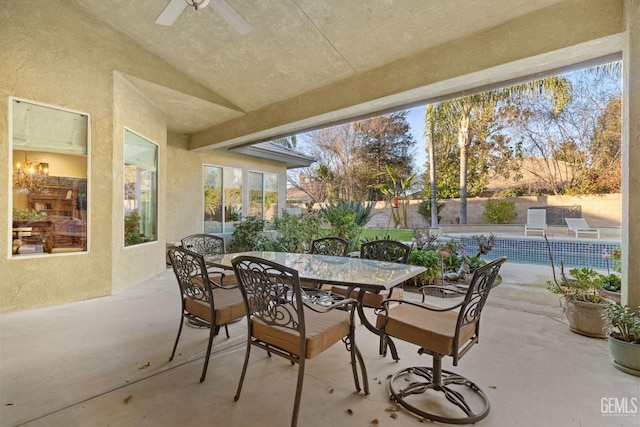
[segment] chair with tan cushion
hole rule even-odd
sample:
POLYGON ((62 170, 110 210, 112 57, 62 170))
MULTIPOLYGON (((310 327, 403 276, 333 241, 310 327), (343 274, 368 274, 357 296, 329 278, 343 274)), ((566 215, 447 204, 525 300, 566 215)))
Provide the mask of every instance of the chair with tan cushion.
POLYGON ((324 237, 312 241, 310 252, 312 254, 328 255, 337 256, 346 256, 348 251, 349 243, 348 241, 339 237, 324 237))
MULTIPOLYGON (((298 271, 264 259, 247 256, 240 256, 231 260, 241 288, 247 313, 248 329, 246 355, 235 399, 239 399, 248 364, 252 346, 264 349, 269 355, 276 354, 298 364, 298 376, 291 425, 296 426, 298 417, 306 359, 312 359, 341 340, 345 343, 347 349, 350 353, 350 360, 356 391, 361 391, 357 367, 359 363, 362 376, 364 392, 369 395, 368 381, 364 362, 355 340, 354 314, 357 302, 349 298, 327 306, 317 305, 307 301, 301 288, 298 271)), ((340 363, 329 359, 328 363, 340 363)))
POLYGON ((378 313, 376 325, 380 330, 380 351, 384 354, 387 348, 386 341, 389 336, 406 341, 419 346, 418 354, 430 354, 433 359, 433 367, 410 367, 399 371, 392 375, 389 381, 389 389, 393 400, 412 413, 429 420, 454 424, 468 424, 475 423, 485 418, 489 411, 489 401, 484 392, 475 384, 468 379, 450 371, 442 370, 441 362, 444 356, 453 356, 453 365, 457 366, 459 360, 478 340, 481 314, 488 296, 502 264, 506 261, 506 257, 502 257, 477 269, 466 292, 461 292, 465 298, 458 304, 445 308, 435 307, 424 303, 424 296, 427 288, 439 288, 435 286, 423 286, 423 303, 389 299, 383 302, 384 311, 378 313), (446 399, 442 399, 431 391, 442 392, 446 399))
MULTIPOLYGON (((343 257, 347 255, 349 245, 348 241, 339 237, 323 237, 312 241, 310 252, 312 254, 334 256, 339 256, 343 257)), ((316 288, 330 291, 333 285, 306 281, 301 279, 302 288, 316 288)))
MULTIPOLYGON (((398 263, 406 264, 411 250, 409 246, 401 242, 387 239, 375 240, 363 243, 360 250, 360 258, 374 260, 398 263)), ((363 306, 378 309, 382 307, 382 302, 393 294, 396 298, 402 298, 403 289, 398 286, 388 291, 384 291, 372 292, 368 291, 364 294, 363 301, 363 306)), ((353 298, 359 293, 359 288, 353 288, 349 293, 347 288, 339 286, 332 286, 331 292, 335 293, 353 298)))
MULTIPOLYGON (((199 234, 193 234, 181 239, 181 244, 183 248, 202 255, 203 257, 215 255, 226 254, 225 238, 211 234, 201 233, 199 234)), ((225 270, 215 267, 208 267, 207 271, 209 272, 210 279, 216 283, 226 286, 237 284, 237 281, 231 270, 225 270)))
POLYGON ((205 380, 213 340, 223 325, 228 339, 229 335, 227 324, 244 316, 246 312, 241 292, 237 285, 229 286, 222 286, 211 281, 207 272, 203 256, 183 248, 173 247, 168 250, 168 255, 179 285, 181 293, 181 303, 182 311, 179 329, 169 361, 171 361, 175 354, 185 318, 192 325, 210 328, 209 340, 200 382, 205 380))

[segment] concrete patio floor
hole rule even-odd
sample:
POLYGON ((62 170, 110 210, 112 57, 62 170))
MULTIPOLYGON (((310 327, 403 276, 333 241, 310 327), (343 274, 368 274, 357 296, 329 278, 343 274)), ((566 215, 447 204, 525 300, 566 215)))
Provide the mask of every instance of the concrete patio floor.
MULTIPOLYGON (((180 305, 174 274, 171 270, 121 294, 97 299, 0 315, 0 426, 200 426, 286 426, 290 423, 297 368, 282 358, 270 357, 254 348, 240 401, 233 401, 244 356, 246 325, 244 321, 230 325, 230 340, 222 334, 216 337, 206 382, 199 383, 208 331, 184 327, 176 359, 168 361, 178 325, 180 305)), ((640 398, 640 379, 615 369, 605 340, 584 337, 569 331, 556 296, 546 291, 544 283, 551 276, 549 267, 506 263, 501 272, 503 282, 493 290, 483 315, 480 343, 462 358, 458 367, 452 367, 450 357, 442 365, 475 381, 488 394, 492 412, 479 426, 640 426, 639 411, 624 415, 603 413, 602 399, 630 400, 640 398)), ((365 358, 371 389, 370 396, 355 393, 347 352, 341 342, 308 363, 299 420, 299 426, 395 426, 420 425, 420 420, 401 410, 389 411, 387 376, 406 366, 431 364, 431 357, 417 355, 417 347, 397 341, 401 361, 397 363, 377 355, 378 338, 361 327, 357 331, 357 342, 365 358)))

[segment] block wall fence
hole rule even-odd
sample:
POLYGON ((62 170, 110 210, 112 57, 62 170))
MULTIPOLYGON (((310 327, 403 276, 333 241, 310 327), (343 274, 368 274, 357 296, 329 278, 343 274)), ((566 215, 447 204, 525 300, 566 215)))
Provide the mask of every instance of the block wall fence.
MULTIPOLYGON (((517 216, 511 224, 526 224, 527 209, 537 207, 567 207, 580 206, 582 216, 592 227, 621 227, 621 194, 602 194, 603 195, 555 196, 530 196, 499 198, 494 199, 515 202, 517 216)), ((375 202, 373 217, 366 228, 387 228, 390 224, 391 207, 388 201, 375 202)), ((485 204, 490 198, 468 198, 467 203, 467 224, 486 224, 482 216, 485 204)), ((460 199, 448 199, 442 201, 446 206, 441 212, 441 218, 439 224, 444 226, 458 223, 460 203, 460 199)), ((424 224, 423 218, 418 212, 418 206, 423 200, 410 200, 407 209, 408 226, 424 224)), ((287 206, 297 211, 302 205, 296 204, 287 206)))

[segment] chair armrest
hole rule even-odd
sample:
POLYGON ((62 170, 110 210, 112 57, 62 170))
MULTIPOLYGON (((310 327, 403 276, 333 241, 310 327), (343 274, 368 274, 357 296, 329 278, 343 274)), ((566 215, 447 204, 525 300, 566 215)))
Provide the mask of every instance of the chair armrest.
MULTIPOLYGON (((308 308, 316 312, 321 313, 325 313, 335 309, 349 308, 350 305, 352 311, 357 305, 357 300, 350 298, 346 298, 338 301, 331 299, 335 302, 328 306, 306 301, 303 301, 303 304, 308 308)), ((331 297, 333 295, 339 295, 337 294, 333 294, 329 292, 325 292, 331 297)))
MULTIPOLYGON (((232 290, 230 289, 235 289, 239 288, 240 284, 236 281, 232 282, 234 283, 226 286, 225 281, 225 277, 235 278, 235 275, 232 273, 225 273, 221 271, 209 271, 208 274, 212 288, 225 289, 232 290), (219 283, 211 279, 211 275, 220 275, 219 283)), ((230 282, 228 279, 226 282, 230 282)))
POLYGON ((439 291, 443 297, 449 294, 455 294, 454 297, 462 296, 466 295, 466 291, 461 290, 453 286, 445 285, 441 286, 437 285, 425 285, 418 289, 422 295, 422 303, 427 295, 425 291, 432 290, 439 291))
POLYGON ((460 303, 444 308, 432 306, 427 304, 410 301, 399 299, 385 299, 381 304, 385 310, 385 312, 388 312, 389 304, 395 302, 401 304, 406 304, 414 306, 432 311, 443 312, 450 311, 454 309, 459 308, 465 301, 461 301, 460 303))

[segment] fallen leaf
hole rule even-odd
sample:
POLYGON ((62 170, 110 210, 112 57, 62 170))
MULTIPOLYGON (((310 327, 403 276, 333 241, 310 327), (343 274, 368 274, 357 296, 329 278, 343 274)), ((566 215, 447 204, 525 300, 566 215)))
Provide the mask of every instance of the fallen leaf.
POLYGON ((390 407, 388 407, 384 410, 388 412, 393 412, 398 411, 398 408, 394 406, 390 407))
POLYGON ((127 396, 126 398, 124 398, 123 402, 125 405, 129 403, 129 402, 132 398, 132 395, 127 396))
POLYGON ((146 362, 148 363, 138 368, 139 369, 145 369, 149 367, 150 367, 150 362, 146 362))
POLYGON ((353 415, 353 411, 351 409, 347 409, 347 413, 350 415, 353 415))
POLYGON ((332 387, 329 392, 330 393, 334 393, 334 389, 332 387))
POLYGON ((497 386, 491 385, 489 386, 488 387, 488 388, 493 389, 497 389, 497 386))
POLYGON ((393 374, 389 374, 387 377, 387 379, 388 379, 392 378, 393 374))
POLYGON ((398 416, 399 415, 395 412, 394 412, 390 414, 390 417, 394 419, 396 419, 398 416))
POLYGON ((370 423, 375 425, 379 424, 379 423, 378 419, 372 419, 374 420, 370 421, 370 423))
POLYGON ((378 380, 378 383, 379 385, 382 384, 381 380, 378 380))

